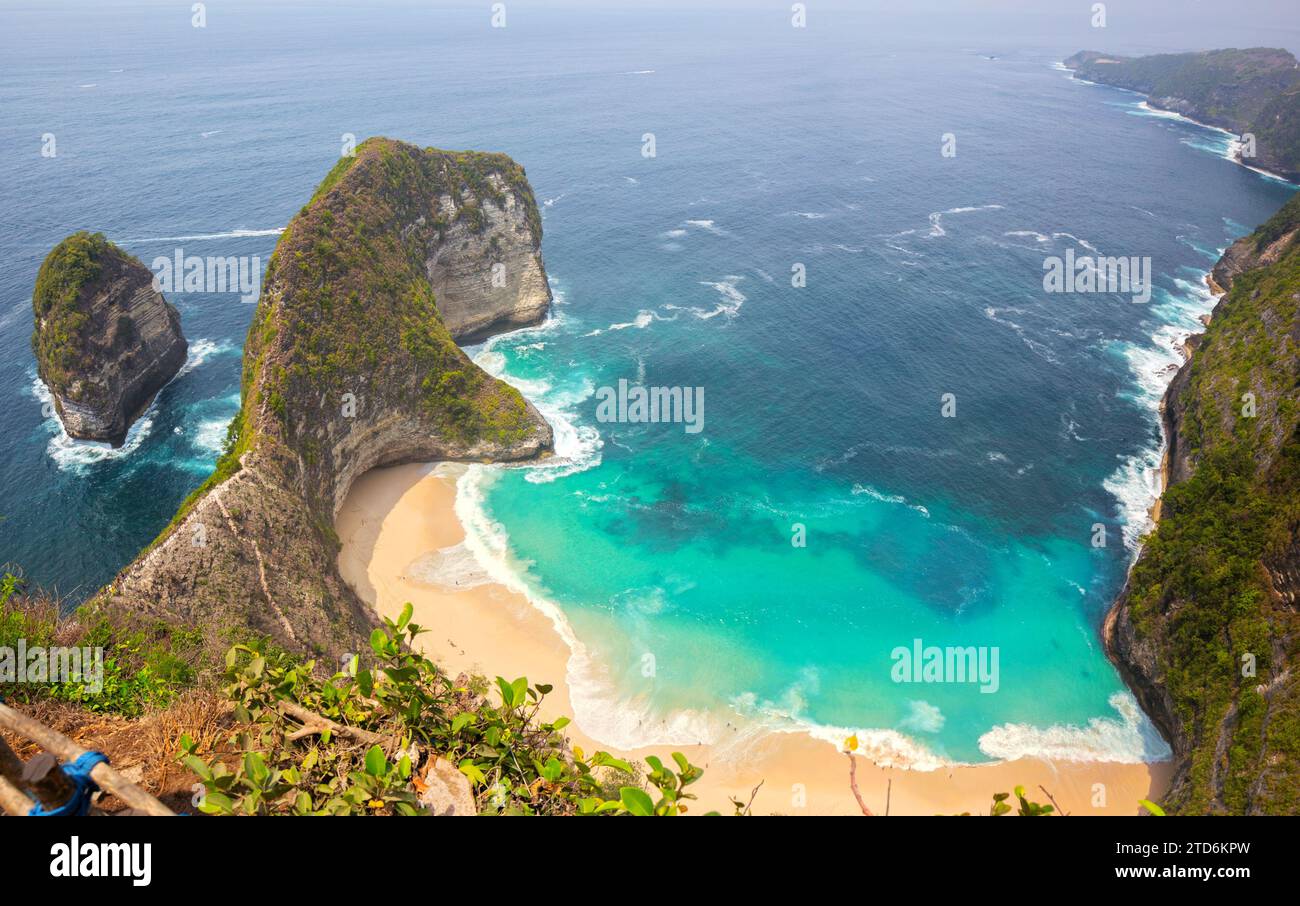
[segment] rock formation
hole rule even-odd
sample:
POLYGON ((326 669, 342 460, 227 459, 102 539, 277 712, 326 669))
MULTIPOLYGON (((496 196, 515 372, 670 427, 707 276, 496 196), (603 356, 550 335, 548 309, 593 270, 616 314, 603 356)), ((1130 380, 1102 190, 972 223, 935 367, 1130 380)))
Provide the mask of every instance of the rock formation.
POLYGON ((145 265, 100 235, 79 231, 59 243, 42 263, 33 293, 34 329, 32 340, 39 376, 49 389, 57 412, 67 433, 72 437, 121 445, 130 426, 186 361, 188 345, 180 331, 180 315, 153 286, 153 275, 145 265))
POLYGON ((539 255, 540 219, 522 168, 504 155, 438 151, 376 137, 339 162, 282 235, 270 261, 245 346, 241 407, 214 475, 183 504, 170 527, 100 594, 98 603, 174 618, 225 639, 252 632, 296 650, 338 656, 363 646, 377 619, 338 575, 333 519, 354 480, 370 468, 416 460, 513 461, 541 456, 552 447, 551 429, 517 390, 483 373, 455 344, 434 289, 438 280, 450 293, 449 311, 463 336, 545 315, 538 294, 546 284, 539 255), (506 264, 506 293, 492 291, 493 264, 506 264))
POLYGON ((428 248, 425 267, 442 320, 456 341, 470 344, 495 333, 539 323, 545 318, 552 298, 540 255, 541 229, 534 200, 526 183, 510 180, 502 171, 487 175, 484 186, 468 188, 459 199, 446 194, 439 199, 438 215, 446 224, 437 241, 428 248), (483 262, 491 263, 485 273, 483 262))

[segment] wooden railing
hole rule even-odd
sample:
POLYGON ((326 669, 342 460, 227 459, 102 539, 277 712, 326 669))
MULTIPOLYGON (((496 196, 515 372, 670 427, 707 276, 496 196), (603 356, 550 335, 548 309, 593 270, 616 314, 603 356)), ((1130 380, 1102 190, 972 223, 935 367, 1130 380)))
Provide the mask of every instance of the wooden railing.
MULTIPOLYGON (((10 815, 27 816, 37 804, 50 810, 64 804, 76 793, 76 786, 60 767, 59 762, 73 763, 88 751, 61 734, 4 704, 0 704, 0 727, 36 744, 44 751, 25 763, 1 737, 0 740, 0 807, 10 815)), ((90 777, 100 789, 118 798, 136 814, 156 816, 174 816, 173 812, 157 799, 133 783, 107 763, 98 763, 90 772, 90 777)))

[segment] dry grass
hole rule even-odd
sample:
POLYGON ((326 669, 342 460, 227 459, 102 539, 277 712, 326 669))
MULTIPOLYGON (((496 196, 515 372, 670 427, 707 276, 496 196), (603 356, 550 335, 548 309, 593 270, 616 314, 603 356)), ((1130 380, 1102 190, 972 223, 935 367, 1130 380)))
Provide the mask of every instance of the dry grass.
MULTIPOLYGON (((199 743, 202 751, 217 751, 231 724, 231 704, 216 691, 192 690, 180 696, 166 708, 133 719, 87 712, 73 703, 42 699, 19 706, 23 712, 66 736, 84 748, 104 752, 114 766, 129 779, 177 811, 193 811, 190 802, 194 777, 177 763, 181 736, 188 734, 199 743)), ((35 745, 8 732, 0 733, 21 758, 28 760, 41 750, 35 745)), ((123 804, 111 796, 101 796, 96 807, 110 813, 124 809, 123 804)))

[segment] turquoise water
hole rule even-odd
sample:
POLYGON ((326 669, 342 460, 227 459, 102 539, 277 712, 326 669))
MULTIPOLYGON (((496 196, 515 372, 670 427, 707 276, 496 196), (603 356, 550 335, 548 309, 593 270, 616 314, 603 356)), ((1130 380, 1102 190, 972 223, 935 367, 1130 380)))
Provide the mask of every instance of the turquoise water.
POLYGON ((1229 163, 1223 134, 1142 110, 1135 95, 1076 82, 1054 67, 1079 41, 913 38, 848 13, 793 38, 785 18, 521 9, 506 30, 490 31, 479 12, 398 4, 383 18, 347 6, 308 13, 294 4, 231 5, 201 33, 155 4, 97 14, 20 8, 4 34, 3 200, 0 387, 12 416, 0 442, 0 560, 20 564, 33 580, 84 596, 131 559, 210 469, 237 401, 240 346, 253 308, 228 295, 175 294, 195 356, 120 452, 69 443, 43 411, 29 350, 31 285, 43 254, 72 228, 100 228, 137 255, 270 255, 278 233, 339 154, 340 134, 384 134, 443 147, 506 150, 526 166, 544 213, 546 262, 558 296, 552 321, 474 350, 481 364, 521 386, 556 424, 560 458, 540 468, 470 470, 457 500, 474 548, 493 575, 524 587, 573 639, 575 703, 584 727, 608 744, 748 740, 755 726, 809 727, 831 739, 857 729, 881 757, 918 765, 1030 754, 1141 760, 1164 752, 1106 660, 1096 630, 1146 527, 1160 443, 1155 410, 1181 339, 1211 305, 1202 277, 1225 244, 1268 216, 1293 189, 1229 163), (1148 306, 1117 295, 1047 296, 1042 289, 1043 257, 1068 251, 1151 256, 1156 289, 1148 306), (597 422, 594 392, 621 380, 705 389, 705 429, 597 422), (998 650, 997 691, 969 683, 894 683, 891 652, 914 641, 998 650), (38 137, 58 134, 60 157, 41 159, 38 137), (957 157, 940 155, 943 134, 956 134, 957 157), (941 418, 942 395, 955 394, 956 418, 941 418), (642 156, 644 134, 655 134, 656 157, 642 156), (807 286, 790 285, 794 265, 805 266, 807 286))

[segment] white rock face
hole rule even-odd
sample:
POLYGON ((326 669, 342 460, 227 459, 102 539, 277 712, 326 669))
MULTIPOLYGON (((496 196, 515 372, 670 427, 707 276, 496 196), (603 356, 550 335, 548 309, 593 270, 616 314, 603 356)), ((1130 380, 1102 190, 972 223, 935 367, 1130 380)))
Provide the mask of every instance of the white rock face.
POLYGON ((459 206, 449 194, 441 196, 438 214, 450 224, 424 264, 444 322, 457 342, 473 343, 489 335, 542 322, 553 298, 544 271, 539 242, 529 223, 525 202, 500 174, 492 174, 488 180, 504 197, 503 207, 490 197, 475 197, 467 193, 459 206), (470 221, 457 216, 465 204, 476 204, 483 215, 484 228, 479 232, 470 221))

